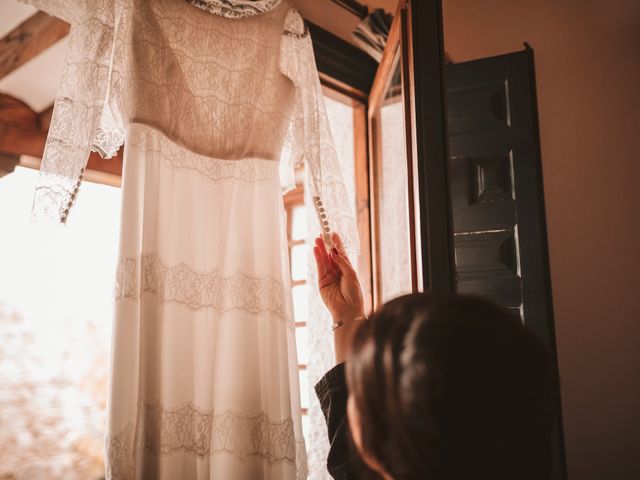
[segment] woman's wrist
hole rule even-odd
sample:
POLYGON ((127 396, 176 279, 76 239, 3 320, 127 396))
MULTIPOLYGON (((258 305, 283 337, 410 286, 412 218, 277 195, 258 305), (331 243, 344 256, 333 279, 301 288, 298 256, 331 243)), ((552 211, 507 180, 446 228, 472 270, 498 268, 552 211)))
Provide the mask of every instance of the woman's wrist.
POLYGON ((337 364, 344 362, 349 356, 351 348, 351 340, 359 324, 367 318, 363 313, 361 314, 340 315, 339 317, 334 317, 334 322, 332 327, 334 339, 335 355, 335 359, 337 364))
POLYGON ((332 329, 334 331, 341 327, 350 325, 356 323, 360 321, 366 320, 367 317, 363 314, 357 315, 352 315, 337 317, 339 318, 333 320, 332 329))
POLYGON ((359 310, 347 312, 332 315, 333 325, 340 324, 345 325, 351 323, 355 321, 366 319, 366 316, 363 311, 359 310))

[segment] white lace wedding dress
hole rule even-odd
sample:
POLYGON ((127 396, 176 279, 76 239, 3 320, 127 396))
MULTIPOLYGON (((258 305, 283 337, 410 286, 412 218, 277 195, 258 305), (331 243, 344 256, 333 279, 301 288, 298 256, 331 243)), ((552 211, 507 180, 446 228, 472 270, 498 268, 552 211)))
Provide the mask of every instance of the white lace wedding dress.
POLYGON ((24 0, 71 23, 68 54, 43 159, 41 176, 34 203, 34 215, 65 222, 78 192, 90 149, 112 157, 124 143, 121 255, 117 271, 115 313, 106 449, 107 479, 290 479, 306 477, 305 452, 301 424, 296 354, 282 192, 294 185, 294 166, 305 161, 310 191, 324 232, 339 231, 351 251, 358 249, 355 225, 328 126, 308 31, 288 0, 24 0))

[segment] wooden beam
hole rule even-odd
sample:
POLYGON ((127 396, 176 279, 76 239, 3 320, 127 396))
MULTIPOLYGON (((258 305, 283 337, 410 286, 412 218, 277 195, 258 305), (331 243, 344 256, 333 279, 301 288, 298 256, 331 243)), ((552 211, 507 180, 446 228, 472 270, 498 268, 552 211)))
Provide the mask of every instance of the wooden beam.
POLYGON ((4 125, 8 125, 20 128, 30 128, 34 127, 37 121, 38 114, 30 108, 31 107, 21 100, 7 94, 0 93, 0 123, 4 125))
POLYGON ((122 146, 114 157, 107 159, 102 158, 96 151, 92 151, 89 157, 86 169, 114 175, 121 177, 122 176, 123 156, 123 149, 122 146))
POLYGON ((42 52, 64 37, 69 33, 70 26, 66 22, 50 16, 43 12, 37 12, 15 28, 0 40, 0 79, 4 77, 42 52))
POLYGON ((38 121, 38 114, 34 111, 24 102, 9 95, 0 93, 0 152, 13 155, 27 155, 41 157, 43 152, 46 139, 46 131, 39 130, 38 121))
POLYGON ((12 173, 19 162, 19 157, 15 155, 0 154, 0 178, 8 174, 12 173))
POLYGON ((13 155, 27 155, 37 157, 41 157, 44 149, 47 133, 39 130, 19 128, 13 126, 0 123, 0 152, 13 155))
POLYGON ((42 111, 38 115, 38 125, 41 130, 48 131, 51 122, 54 105, 52 104, 51 106, 42 111))
MULTIPOLYGON (((44 150, 50 119, 51 106, 39 114, 31 109, 26 103, 9 95, 0 93, 0 153, 11 156, 27 155, 32 157, 41 158, 44 150)), ((110 159, 103 159, 97 152, 91 152, 88 160, 87 169, 119 176, 122 174, 122 148, 117 155, 110 159)))

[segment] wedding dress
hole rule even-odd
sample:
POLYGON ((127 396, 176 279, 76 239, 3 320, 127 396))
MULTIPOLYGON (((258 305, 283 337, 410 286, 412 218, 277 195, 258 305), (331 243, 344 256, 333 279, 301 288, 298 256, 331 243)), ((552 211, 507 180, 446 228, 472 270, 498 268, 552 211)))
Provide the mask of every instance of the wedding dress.
POLYGON ((34 201, 34 216, 65 222, 77 195, 90 150, 110 158, 124 144, 120 260, 117 268, 115 312, 106 445, 106 467, 108 479, 289 479, 306 477, 287 245, 282 194, 295 185, 294 168, 304 162, 307 174, 307 190, 315 203, 322 232, 339 231, 349 251, 357 251, 356 227, 329 130, 309 34, 300 16, 286 0, 22 0, 71 23, 68 53, 46 145, 34 201))

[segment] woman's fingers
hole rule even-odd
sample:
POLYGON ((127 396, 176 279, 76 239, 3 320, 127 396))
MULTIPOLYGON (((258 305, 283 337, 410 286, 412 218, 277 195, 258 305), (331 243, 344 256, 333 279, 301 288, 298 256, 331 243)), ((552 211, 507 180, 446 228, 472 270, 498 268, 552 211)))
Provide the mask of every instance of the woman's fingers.
POLYGON ((333 247, 330 258, 338 267, 344 276, 357 279, 359 277, 350 262, 340 236, 335 232, 331 232, 331 240, 333 243, 333 247))
POLYGON ((313 249, 313 251, 316 263, 318 274, 318 278, 321 279, 327 274, 327 268, 320 248, 316 245, 313 249))
POLYGON ((346 255, 341 254, 335 246, 331 253, 331 259, 333 260, 340 270, 340 271, 345 277, 357 279, 357 275, 346 255))
POLYGON ((320 253, 321 258, 326 268, 329 269, 330 263, 331 263, 331 259, 330 259, 327 251, 324 242, 321 237, 316 237, 315 242, 315 244, 318 249, 320 253))
POLYGON ((331 235, 331 239, 335 248, 346 258, 348 258, 341 238, 336 232, 332 232, 331 235))
MULTIPOLYGON (((324 268, 323 272, 325 275, 334 273, 338 271, 338 267, 329 255, 329 253, 326 248, 326 246, 322 237, 317 237, 315 241, 314 254, 315 256, 315 248, 318 248, 319 258, 324 268)), ((323 275, 320 272, 319 270, 319 275, 323 275)))

